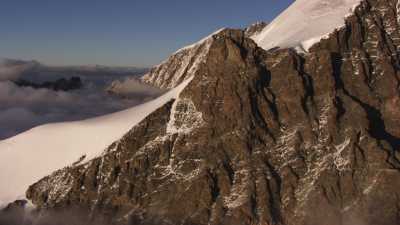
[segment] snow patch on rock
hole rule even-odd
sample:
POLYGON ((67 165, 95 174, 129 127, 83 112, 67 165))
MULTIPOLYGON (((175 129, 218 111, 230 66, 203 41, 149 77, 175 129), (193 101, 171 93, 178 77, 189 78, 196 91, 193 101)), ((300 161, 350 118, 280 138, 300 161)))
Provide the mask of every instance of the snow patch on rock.
POLYGON ((345 170, 347 165, 350 164, 350 161, 348 157, 343 156, 344 152, 351 142, 351 140, 350 138, 346 138, 346 140, 342 143, 338 145, 335 146, 335 150, 336 150, 333 154, 334 165, 335 165, 337 170, 341 171, 345 170))
POLYGON ((193 129, 201 126, 204 122, 203 118, 202 113, 197 110, 195 105, 191 100, 187 98, 177 99, 174 103, 171 110, 170 119, 167 125, 167 134, 186 133, 190 133, 193 129))
POLYGON ((241 206, 247 202, 249 198, 249 194, 248 192, 249 188, 248 185, 250 181, 251 177, 250 171, 247 169, 243 169, 238 171, 237 171, 234 176, 234 182, 230 191, 230 194, 224 198, 224 205, 229 209, 234 209, 241 206))
POLYGON ((398 0, 396 6, 397 20, 397 21, 400 26, 400 0, 398 0))

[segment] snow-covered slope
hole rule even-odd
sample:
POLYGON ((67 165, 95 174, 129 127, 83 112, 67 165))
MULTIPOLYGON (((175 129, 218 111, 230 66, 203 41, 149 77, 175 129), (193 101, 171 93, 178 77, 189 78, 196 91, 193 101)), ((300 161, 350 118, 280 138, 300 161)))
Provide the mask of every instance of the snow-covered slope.
POLYGON ((103 150, 112 143, 120 138, 148 115, 172 99, 177 98, 179 94, 191 80, 190 78, 178 86, 157 99, 130 109, 109 115, 82 121, 74 122, 51 124, 38 127, 9 139, 0 142, 0 206, 6 204, 19 198, 23 198, 28 186, 54 171, 62 168, 78 161, 82 156, 86 156, 84 160, 86 161, 101 154, 103 150))
POLYGON ((267 50, 276 47, 284 48, 293 47, 301 51, 306 51, 314 44, 319 41, 325 36, 333 31, 337 28, 343 26, 345 17, 352 13, 355 7, 359 4, 361 0, 296 0, 293 4, 280 15, 260 33, 253 36, 252 37, 259 46, 267 50))

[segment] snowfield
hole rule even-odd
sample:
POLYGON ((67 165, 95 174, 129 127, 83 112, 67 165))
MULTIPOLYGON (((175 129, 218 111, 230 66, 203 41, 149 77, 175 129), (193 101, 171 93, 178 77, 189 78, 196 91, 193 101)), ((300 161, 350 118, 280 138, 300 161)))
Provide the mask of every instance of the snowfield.
POLYGON ((21 134, 0 142, 0 188, 0 207, 16 200, 25 198, 25 192, 29 186, 46 176, 57 170, 77 162, 82 156, 86 156, 84 160, 87 161, 99 155, 111 144, 119 139, 133 127, 151 113, 165 104, 172 99, 176 99, 191 79, 188 79, 181 84, 160 97, 154 100, 121 112, 82 121, 50 124, 37 127, 21 134))
POLYGON ((267 50, 277 47, 284 48, 292 47, 302 52, 307 51, 313 45, 328 35, 336 29, 341 27, 344 25, 345 19, 348 15, 352 14, 356 6, 360 4, 361 0, 296 0, 293 4, 268 25, 262 32, 251 37, 260 47, 261 47, 267 50))

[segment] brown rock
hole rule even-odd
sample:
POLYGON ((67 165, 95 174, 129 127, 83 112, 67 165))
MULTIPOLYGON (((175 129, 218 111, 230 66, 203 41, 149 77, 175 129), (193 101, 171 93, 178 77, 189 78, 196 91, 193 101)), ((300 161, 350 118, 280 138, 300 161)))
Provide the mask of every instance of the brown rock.
POLYGON ((313 46, 308 54, 299 54, 290 49, 263 51, 240 30, 223 30, 207 41, 207 51, 201 52, 202 58, 193 69, 188 69, 175 79, 170 71, 167 79, 156 78, 160 80, 175 80, 193 78, 178 98, 153 113, 107 150, 104 155, 89 162, 60 170, 31 186, 27 193, 29 198, 44 211, 55 209, 67 210, 77 206, 86 211, 88 219, 116 224, 173 224, 248 225, 259 224, 302 225, 346 225, 365 224, 398 225, 400 212, 399 113, 399 61, 400 31, 395 8, 397 0, 365 0, 357 9, 355 14, 347 19, 346 26, 336 31, 327 39, 313 46))

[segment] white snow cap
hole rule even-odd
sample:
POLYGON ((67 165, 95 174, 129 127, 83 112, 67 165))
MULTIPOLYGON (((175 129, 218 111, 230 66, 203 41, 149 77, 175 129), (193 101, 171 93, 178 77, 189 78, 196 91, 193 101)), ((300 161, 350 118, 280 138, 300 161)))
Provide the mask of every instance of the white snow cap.
POLYGON ((50 124, 41 126, 0 142, 0 208, 13 201, 25 198, 25 192, 33 183, 57 170, 70 165, 79 160, 82 156, 86 156, 85 162, 101 154, 108 146, 119 139, 147 116, 171 100, 176 99, 192 78, 189 78, 176 87, 160 97, 152 101, 143 104, 117 113, 82 121, 50 124))
POLYGON ((314 44, 318 42, 323 38, 333 32, 335 29, 343 26, 345 22, 345 18, 353 13, 355 7, 359 5, 362 0, 297 0, 287 9, 281 14, 260 33, 252 36, 252 39, 261 47, 267 50, 277 47, 284 48, 292 47, 302 51, 307 51, 314 44))

